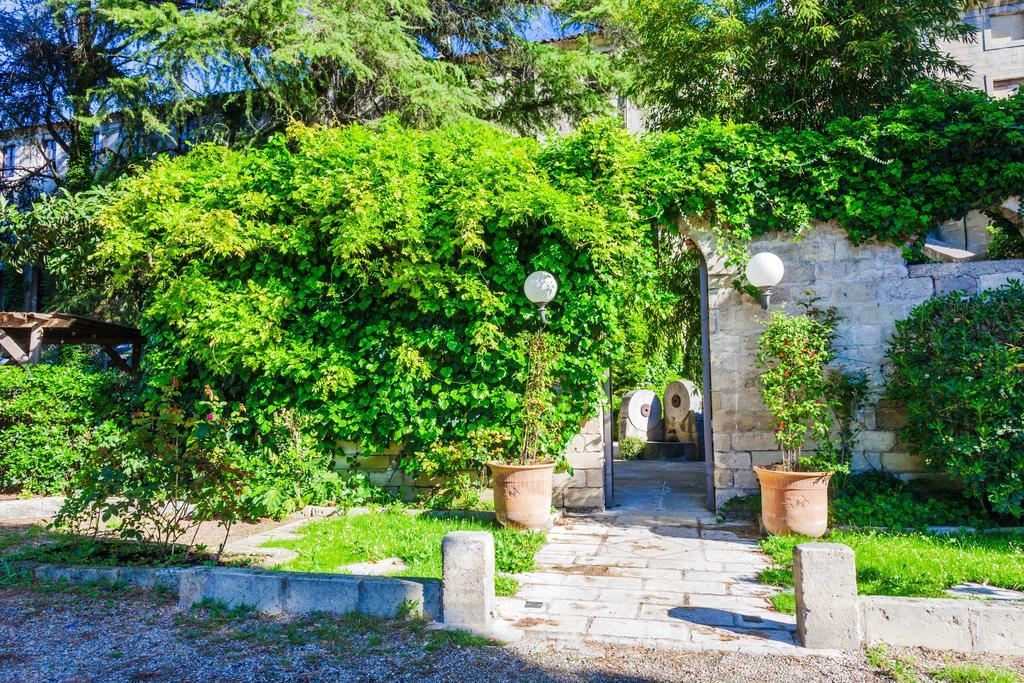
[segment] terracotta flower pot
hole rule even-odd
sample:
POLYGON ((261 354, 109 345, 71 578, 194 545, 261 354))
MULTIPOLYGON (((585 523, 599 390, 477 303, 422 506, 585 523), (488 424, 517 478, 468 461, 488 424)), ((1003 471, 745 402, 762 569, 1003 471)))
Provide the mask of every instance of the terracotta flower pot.
POLYGON ((550 512, 552 497, 554 462, 526 465, 511 465, 494 462, 485 463, 492 471, 495 513, 498 522, 507 527, 518 528, 545 529, 550 525, 550 512))
POLYGON ((792 472, 774 468, 754 467, 754 471, 760 482, 762 506, 762 525, 773 535, 800 534, 816 538, 826 533, 828 522, 828 486, 832 472, 792 472))

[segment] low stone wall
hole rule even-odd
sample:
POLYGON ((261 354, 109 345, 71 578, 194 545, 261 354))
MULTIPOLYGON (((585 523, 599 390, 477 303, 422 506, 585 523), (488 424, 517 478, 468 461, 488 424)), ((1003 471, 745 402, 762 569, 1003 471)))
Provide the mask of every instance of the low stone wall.
POLYGON ((493 629, 495 604, 495 554, 493 536, 488 532, 463 531, 447 533, 442 542, 443 580, 273 571, 260 569, 215 567, 165 568, 66 566, 20 562, 13 565, 15 569, 29 572, 38 580, 74 584, 118 584, 178 594, 178 608, 187 609, 207 600, 231 606, 246 606, 268 614, 302 615, 317 612, 340 615, 356 612, 378 617, 421 616, 453 629, 464 629, 487 636, 493 629))
POLYGON ((246 605, 264 613, 297 615, 318 612, 341 615, 355 612, 380 617, 393 617, 405 614, 427 617, 437 621, 441 621, 441 587, 439 581, 333 574, 320 574, 240 568, 200 567, 181 571, 179 575, 179 607, 185 609, 209 599, 229 606, 246 605))
MULTIPOLYGON (((818 224, 797 242, 791 234, 770 234, 753 240, 749 252, 772 251, 785 262, 785 276, 771 298, 771 309, 799 310, 797 302, 806 300, 808 290, 817 298, 816 307, 835 306, 842 319, 838 328, 836 366, 866 372, 876 401, 863 412, 864 427, 852 464, 855 470, 882 469, 906 478, 939 477, 925 472, 922 462, 899 443, 897 435, 905 420, 899 408, 878 401, 885 368, 885 352, 897 320, 906 318, 913 307, 935 295, 957 290, 972 293, 1000 286, 1012 278, 1024 278, 1024 260, 988 261, 908 266, 899 246, 870 242, 854 247, 836 224, 818 224)), ((710 373, 716 498, 718 505, 735 496, 756 493, 759 487, 751 466, 777 463, 781 459, 770 425, 773 419, 760 398, 759 376, 752 363, 767 314, 752 297, 732 287, 739 272, 725 266, 709 236, 684 224, 680 229, 694 238, 707 259, 709 283, 710 373)))
MULTIPOLYGON (((580 510, 602 510, 604 506, 604 487, 603 474, 605 445, 602 414, 585 421, 581 426, 580 431, 567 445, 566 456, 574 471, 572 475, 556 474, 554 480, 553 505, 559 509, 580 510)), ((441 478, 421 476, 417 477, 410 476, 401 468, 402 444, 394 444, 382 455, 362 455, 358 443, 343 443, 344 454, 335 459, 335 468, 339 471, 364 471, 372 484, 386 489, 410 501, 427 496, 444 486, 445 482, 441 478)), ((489 476, 476 472, 465 472, 486 488, 491 484, 489 476)))
POLYGON ((858 596, 854 553, 848 546, 829 543, 808 543, 797 546, 794 552, 794 585, 796 598, 798 635, 805 646, 816 648, 856 649, 865 644, 884 644, 973 653, 1024 655, 1024 605, 975 600, 892 597, 884 596, 858 596))

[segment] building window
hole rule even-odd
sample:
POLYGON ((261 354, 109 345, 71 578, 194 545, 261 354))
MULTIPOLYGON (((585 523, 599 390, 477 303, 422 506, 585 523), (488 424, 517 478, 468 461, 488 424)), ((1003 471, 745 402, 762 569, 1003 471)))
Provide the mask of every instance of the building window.
POLYGON ((10 177, 14 175, 15 167, 15 159, 16 145, 5 145, 2 150, 2 157, 0 171, 3 177, 10 177))
POLYGON ((1017 11, 1006 13, 989 13, 988 18, 988 45, 992 47, 998 47, 1011 46, 1024 40, 1024 12, 1017 11))
POLYGON ((1024 77, 1012 78, 993 80, 992 85, 992 94, 997 97, 1002 96, 1010 96, 1017 92, 1021 85, 1024 84, 1024 77))
POLYGON ((94 131, 92 138, 92 162, 94 167, 100 166, 99 165, 103 149, 102 144, 102 134, 98 131, 94 131))
POLYGON ((48 163, 52 163, 56 167, 56 141, 53 139, 48 139, 43 141, 44 160, 48 163))

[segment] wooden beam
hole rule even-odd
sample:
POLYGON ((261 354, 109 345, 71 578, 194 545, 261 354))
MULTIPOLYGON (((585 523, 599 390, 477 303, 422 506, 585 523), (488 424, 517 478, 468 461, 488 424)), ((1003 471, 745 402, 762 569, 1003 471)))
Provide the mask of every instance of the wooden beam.
POLYGON ((110 358, 118 368, 126 372, 131 372, 132 368, 128 364, 112 346, 103 346, 102 349, 110 358))
POLYGON ((132 345, 131 362, 131 369, 133 373, 139 373, 139 365, 141 360, 142 346, 141 342, 137 342, 132 345))
POLYGON ((28 354, 30 362, 37 363, 41 360, 42 334, 42 326, 38 324, 31 329, 29 337, 29 347, 28 354))
POLYGON ((2 330, 0 330, 0 345, 11 357, 16 363, 21 364, 28 362, 29 356, 15 340, 8 335, 2 330))

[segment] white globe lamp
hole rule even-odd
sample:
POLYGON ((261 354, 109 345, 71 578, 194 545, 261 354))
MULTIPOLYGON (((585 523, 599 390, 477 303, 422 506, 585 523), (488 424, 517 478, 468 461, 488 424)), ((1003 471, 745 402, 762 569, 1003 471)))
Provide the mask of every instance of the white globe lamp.
POLYGON ((774 289, 782 279, 785 271, 783 261, 776 255, 770 252, 762 252, 752 256, 746 267, 746 274, 747 280, 761 291, 762 295, 761 300, 762 308, 767 309, 774 289))
POLYGON ((530 301, 537 305, 543 322, 547 323, 546 307, 556 296, 558 289, 558 282, 551 273, 544 271, 535 271, 528 276, 524 283, 524 293, 530 301))

